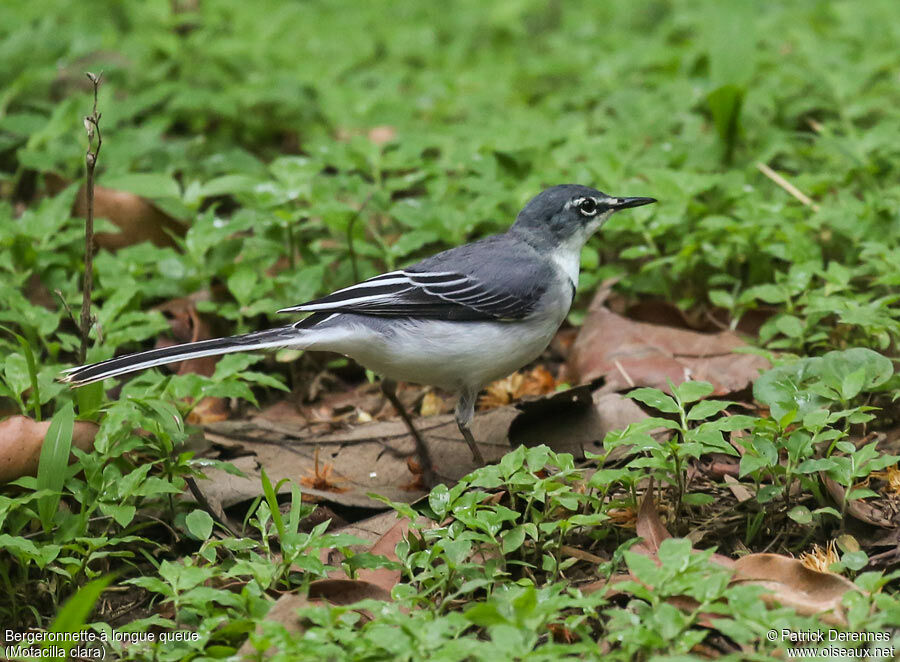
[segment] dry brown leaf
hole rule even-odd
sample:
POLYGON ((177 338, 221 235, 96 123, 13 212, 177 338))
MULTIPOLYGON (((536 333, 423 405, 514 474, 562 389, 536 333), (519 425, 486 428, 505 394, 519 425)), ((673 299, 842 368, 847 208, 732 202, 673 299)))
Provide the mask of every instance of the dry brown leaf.
POLYGON ((370 142, 376 145, 382 145, 394 140, 397 134, 396 129, 391 126, 384 125, 374 127, 368 131, 367 136, 370 142))
MULTIPOLYGON (((191 296, 170 300, 154 308, 166 315, 174 340, 157 342, 157 347, 164 347, 184 343, 210 339, 215 336, 208 321, 197 311, 196 305, 198 301, 209 300, 209 292, 201 292, 191 296)), ((178 375, 189 374, 199 374, 205 376, 210 376, 214 373, 216 362, 222 357, 216 356, 185 360, 171 365, 178 375)))
POLYGON ((201 425, 228 420, 230 414, 228 404, 224 398, 210 397, 205 397, 196 406, 191 409, 186 419, 187 422, 194 425, 201 425))
POLYGON ((608 560, 584 550, 568 545, 561 545, 559 548, 559 552, 564 555, 583 561, 597 565, 607 562, 608 560))
POLYGON ((549 394, 555 391, 557 383, 552 374, 542 366, 538 366, 527 372, 516 372, 503 379, 495 381, 486 387, 485 392, 479 399, 478 406, 480 410, 484 410, 507 405, 526 396, 539 396, 549 394))
MULTIPOLYGON (((556 452, 571 452, 577 457, 583 457, 586 451, 597 453, 602 452, 602 441, 610 431, 625 428, 628 424, 642 420, 648 416, 634 400, 625 398, 616 393, 591 392, 590 386, 584 385, 537 399, 518 403, 515 407, 522 412, 510 422, 508 428, 508 437, 510 446, 546 444, 556 452)), ((623 449, 613 449, 613 454, 624 453, 623 449)), ((508 407, 490 411, 507 411, 508 407)))
POLYGON ((877 478, 884 481, 891 492, 893 497, 900 497, 900 469, 895 465, 886 468, 885 470, 872 472, 870 475, 871 478, 877 478))
MULTIPOLYGON (((186 230, 185 226, 162 211, 146 199, 131 193, 100 186, 95 186, 94 213, 96 218, 106 218, 120 229, 120 233, 96 233, 95 242, 99 247, 114 250, 148 241, 159 247, 174 246, 175 242, 169 233, 182 237, 186 230)), ((86 213, 86 195, 83 187, 77 195, 72 212, 74 216, 84 217, 86 213)))
MULTIPOLYGON (((8 482, 23 476, 36 474, 43 442, 51 421, 38 422, 26 416, 17 415, 0 422, 0 482, 8 482)), ((72 446, 88 452, 93 446, 93 442, 98 428, 93 422, 76 421, 74 426, 72 446)))
POLYGON ((651 477, 640 506, 637 518, 636 527, 637 535, 642 538, 641 542, 635 545, 631 549, 643 554, 651 555, 655 557, 662 542, 671 536, 659 517, 653 494, 654 481, 651 477))
MULTIPOLYGON (((194 295, 171 300, 155 308, 166 315, 176 343, 184 343, 210 339, 215 336, 208 321, 197 311, 196 305, 198 301, 209 299, 209 292, 201 292, 194 295)), ((229 416, 228 401, 224 398, 208 397, 201 400, 188 414, 187 421, 192 424, 202 425, 227 420, 229 416)), ((185 360, 171 365, 178 375, 195 374, 206 376, 213 375, 220 356, 209 356, 185 360)), ((176 344, 161 340, 157 342, 157 348, 176 344)))
POLYGON ((363 546, 365 550, 369 550, 374 543, 384 538, 385 534, 393 528, 394 528, 398 521, 398 517, 396 512, 392 510, 388 510, 359 521, 350 523, 334 532, 344 533, 362 538, 369 541, 368 545, 363 546))
POLYGON ((611 311, 595 300, 576 340, 569 361, 570 373, 583 384, 605 376, 604 391, 616 391, 645 386, 668 390, 668 379, 677 384, 689 379, 710 381, 714 387, 714 395, 724 395, 746 388, 768 364, 763 358, 749 354, 735 354, 733 350, 747 345, 733 332, 704 333, 630 320, 611 311))
POLYGON ((738 501, 742 503, 754 498, 753 493, 748 488, 744 486, 734 477, 726 473, 727 474, 723 474, 724 482, 738 501))
POLYGON ((612 508, 605 512, 609 517, 610 521, 613 525, 625 528, 636 528, 637 514, 632 508, 628 507, 624 508, 612 508))
POLYGON ((433 391, 428 391, 424 394, 420 408, 420 415, 423 417, 430 417, 445 413, 445 404, 443 400, 438 394, 433 391))
POLYGON ((367 599, 372 599, 386 601, 392 601, 390 592, 381 587, 366 581, 355 579, 322 579, 312 582, 309 586, 309 598, 314 599, 323 599, 334 605, 348 605, 367 599))
POLYGON ((824 621, 836 625, 846 625, 840 601, 847 592, 860 590, 851 581, 837 574, 818 572, 805 567, 799 560, 782 555, 761 553, 747 555, 734 562, 734 575, 731 583, 749 583, 764 586, 771 591, 762 596, 767 603, 775 603, 794 608, 800 615, 821 615, 824 621))
MULTIPOLYGON (((95 186, 94 197, 94 214, 96 218, 106 218, 121 230, 117 233, 96 233, 93 238, 98 247, 114 250, 146 241, 161 247, 177 245, 171 235, 184 236, 187 228, 184 224, 165 213, 147 200, 135 194, 101 186, 95 186)), ((47 191, 52 195, 56 195, 72 182, 48 172, 45 176, 47 191)), ((78 191, 71 213, 76 217, 86 217, 86 195, 84 185, 78 191)))
MULTIPOLYGON (((883 499, 865 501, 861 499, 853 499, 846 504, 846 512, 861 521, 883 528, 893 528, 897 526, 896 520, 897 514, 889 501, 883 499)), ((846 491, 844 487, 836 482, 824 473, 819 473, 827 490, 839 506, 843 504, 846 491)))
MULTIPOLYGON (((258 495, 260 465, 275 483, 285 477, 296 481, 298 476, 315 476, 315 447, 319 445, 321 455, 346 482, 341 481, 342 494, 312 489, 310 495, 322 500, 352 506, 371 507, 378 504, 367 496, 374 491, 393 500, 407 502, 414 500, 421 494, 403 488, 410 484, 410 470, 406 460, 414 451, 414 445, 403 422, 397 419, 354 426, 322 433, 320 426, 310 426, 294 406, 284 403, 266 415, 243 421, 227 421, 206 426, 206 435, 221 451, 224 459, 253 454, 246 478, 224 475, 214 468, 206 473, 212 479, 204 491, 216 495, 226 507, 258 495)), ((600 452, 605 434, 647 416, 637 404, 616 394, 591 395, 589 387, 580 387, 535 400, 480 413, 472 420, 472 431, 487 462, 496 461, 510 450, 511 445, 546 443, 558 452, 573 452, 581 457, 585 451, 600 452)), ((414 422, 428 444, 439 476, 457 480, 476 467, 452 415, 441 415, 414 422)))
MULTIPOLYGON (((306 630, 305 624, 301 622, 296 613, 298 609, 316 604, 319 602, 297 593, 286 593, 279 597, 266 615, 265 620, 278 623, 284 626, 288 633, 300 637, 306 630)), ((256 650, 248 639, 241 647, 238 652, 237 658, 241 660, 254 658, 257 654, 256 650)), ((273 645, 263 655, 263 659, 273 656, 277 651, 277 647, 273 645)), ((259 623, 256 630, 257 634, 262 634, 262 627, 259 623)))

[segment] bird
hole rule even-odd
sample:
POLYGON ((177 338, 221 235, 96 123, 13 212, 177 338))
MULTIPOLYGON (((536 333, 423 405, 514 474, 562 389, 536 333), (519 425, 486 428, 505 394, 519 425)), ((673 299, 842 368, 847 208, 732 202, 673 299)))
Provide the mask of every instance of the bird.
POLYGON ((307 314, 305 318, 285 326, 227 337, 205 340, 139 352, 65 370, 60 379, 75 387, 165 364, 226 353, 283 348, 339 352, 383 377, 380 386, 410 431, 426 477, 433 477, 433 465, 427 446, 395 393, 398 381, 434 386, 458 394, 454 419, 478 466, 486 464, 470 430, 478 393, 491 382, 507 376, 539 357, 569 313, 578 285, 582 249, 588 239, 617 211, 658 202, 652 197, 615 197, 588 186, 568 184, 549 187, 530 199, 507 231, 443 251, 405 268, 389 271, 319 298, 276 311, 285 314, 307 314))

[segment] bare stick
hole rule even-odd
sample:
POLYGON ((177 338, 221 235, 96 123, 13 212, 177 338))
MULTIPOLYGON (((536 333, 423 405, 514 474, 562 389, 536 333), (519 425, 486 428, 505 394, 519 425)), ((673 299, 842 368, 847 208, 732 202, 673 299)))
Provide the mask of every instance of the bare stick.
POLYGON ((809 207, 814 211, 819 211, 819 205, 813 202, 809 197, 764 163, 758 162, 756 166, 758 170, 780 187, 803 204, 809 207))
POLYGON ((93 105, 92 114, 84 118, 84 126, 87 133, 89 143, 85 157, 86 169, 86 201, 85 242, 85 271, 83 285, 83 296, 80 326, 81 343, 79 354, 79 363, 85 364, 91 321, 90 306, 93 281, 92 274, 93 269, 94 199, 94 180, 96 163, 102 143, 102 138, 99 126, 101 115, 97 110, 97 97, 103 74, 98 75, 88 72, 86 74, 93 86, 93 105))

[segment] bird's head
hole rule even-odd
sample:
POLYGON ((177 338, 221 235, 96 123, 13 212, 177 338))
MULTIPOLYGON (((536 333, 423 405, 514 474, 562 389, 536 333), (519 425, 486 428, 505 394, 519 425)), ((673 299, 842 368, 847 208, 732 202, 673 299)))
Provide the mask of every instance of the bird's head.
POLYGON ((654 198, 644 197, 614 197, 590 187, 578 185, 558 185, 545 190, 529 201, 519 214, 513 227, 514 231, 525 232, 537 238, 543 238, 552 243, 584 242, 616 211, 657 202, 654 198))

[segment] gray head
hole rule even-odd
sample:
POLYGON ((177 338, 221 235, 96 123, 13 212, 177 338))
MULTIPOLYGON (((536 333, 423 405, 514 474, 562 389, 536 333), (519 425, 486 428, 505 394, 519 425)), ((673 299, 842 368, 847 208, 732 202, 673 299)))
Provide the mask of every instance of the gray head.
POLYGON ((529 235, 541 243, 552 244, 585 242, 615 211, 640 206, 656 202, 655 198, 643 197, 614 197, 590 187, 578 185, 558 185, 545 190, 528 202, 518 215, 511 231, 529 235))

